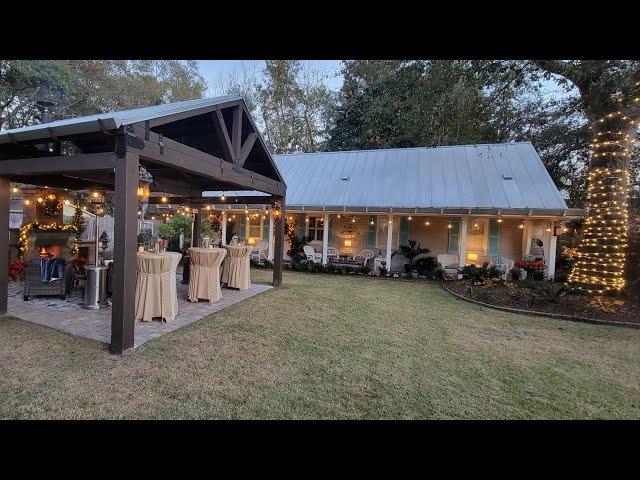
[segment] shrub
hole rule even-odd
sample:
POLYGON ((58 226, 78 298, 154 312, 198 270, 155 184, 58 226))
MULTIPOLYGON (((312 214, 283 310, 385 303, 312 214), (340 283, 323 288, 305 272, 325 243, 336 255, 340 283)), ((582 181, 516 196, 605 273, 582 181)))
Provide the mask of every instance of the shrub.
POLYGON ((480 301, 486 301, 488 297, 488 293, 486 289, 481 288, 470 285, 469 288, 469 293, 471 297, 476 299, 480 301))
POLYGON ((536 299, 541 298, 546 301, 552 303, 556 303, 566 295, 574 293, 576 289, 567 285, 549 282, 540 282, 532 288, 533 297, 531 303, 533 304, 536 299))
POLYGON ((420 275, 429 276, 434 277, 435 273, 438 268, 438 263, 435 257, 431 256, 426 256, 428 257, 423 257, 416 260, 414 266, 420 275))
POLYGON ((152 239, 153 235, 152 234, 152 230, 150 229, 141 229, 138 234, 137 237, 137 243, 140 244, 145 244, 152 239))
POLYGON ((464 277, 471 281, 479 281, 490 278, 496 278, 500 277, 500 271, 494 266, 489 267, 488 263, 485 262, 481 268, 473 264, 471 265, 466 265, 462 268, 460 272, 464 277))
POLYGON ((414 240, 409 240, 407 245, 401 245, 398 250, 393 252, 392 256, 399 254, 403 256, 408 260, 410 268, 414 268, 414 261, 417 256, 421 254, 425 254, 431 251, 427 248, 422 248, 419 243, 414 240))
POLYGON ((387 276, 388 272, 389 274, 387 267, 384 265, 383 265, 379 267, 379 272, 380 276, 387 276))

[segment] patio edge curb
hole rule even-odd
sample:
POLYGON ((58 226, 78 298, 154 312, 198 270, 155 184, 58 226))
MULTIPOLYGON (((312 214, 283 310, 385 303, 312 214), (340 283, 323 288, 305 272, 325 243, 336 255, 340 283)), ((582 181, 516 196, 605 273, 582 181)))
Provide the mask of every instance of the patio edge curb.
POLYGON ((457 298, 470 303, 493 309, 521 315, 526 315, 544 317, 561 320, 607 326, 611 326, 625 328, 640 329, 640 323, 609 321, 588 318, 584 317, 550 313, 530 310, 525 310, 495 305, 471 299, 449 289, 442 282, 442 288, 450 294, 457 298))

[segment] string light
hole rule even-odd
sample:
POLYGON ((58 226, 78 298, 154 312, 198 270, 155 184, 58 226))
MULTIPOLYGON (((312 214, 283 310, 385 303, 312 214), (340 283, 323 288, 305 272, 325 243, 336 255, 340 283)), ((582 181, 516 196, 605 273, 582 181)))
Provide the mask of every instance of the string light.
POLYGON ((637 143, 634 138, 633 131, 640 123, 622 112, 618 111, 610 113, 596 121, 595 126, 597 130, 590 145, 593 167, 587 175, 588 184, 587 195, 589 202, 589 214, 585 222, 583 237, 576 250, 575 263, 568 277, 569 282, 590 293, 602 294, 611 291, 618 291, 625 287, 624 270, 626 261, 628 206, 630 175, 626 165, 629 158, 633 156, 633 146, 637 143))

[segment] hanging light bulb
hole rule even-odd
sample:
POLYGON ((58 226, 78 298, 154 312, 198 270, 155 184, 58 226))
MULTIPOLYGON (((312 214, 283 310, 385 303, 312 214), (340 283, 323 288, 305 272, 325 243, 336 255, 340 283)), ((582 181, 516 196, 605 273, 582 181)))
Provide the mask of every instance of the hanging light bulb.
POLYGON ((412 220, 412 216, 409 216, 408 219, 408 221, 411 221, 412 220))
POLYGON ((430 221, 427 219, 425 222, 426 227, 427 226, 430 226, 430 221))
POLYGON ((30 201, 29 199, 25 199, 24 202, 25 205, 29 206, 31 202, 30 201))
POLYGON ((519 229, 523 229, 524 227, 524 221, 522 221, 518 226, 519 229))
POLYGON ((161 202, 163 203, 167 203, 168 200, 166 196, 164 196, 161 198, 161 202))
POLYGON ((502 223, 503 219, 502 221, 502 218, 498 218, 497 221, 497 223, 502 223))
POLYGON ((18 193, 19 189, 18 188, 14 186, 12 190, 13 193, 18 193))

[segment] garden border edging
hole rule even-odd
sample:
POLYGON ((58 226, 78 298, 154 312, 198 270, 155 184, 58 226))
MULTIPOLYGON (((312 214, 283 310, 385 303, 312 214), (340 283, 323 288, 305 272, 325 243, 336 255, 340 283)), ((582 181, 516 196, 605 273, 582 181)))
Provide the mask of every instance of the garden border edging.
POLYGON ((536 316, 545 317, 561 320, 600 325, 627 328, 640 329, 640 323, 612 321, 601 320, 569 315, 518 309, 509 307, 505 307, 491 304, 472 299, 453 291, 445 286, 444 282, 442 282, 442 288, 455 297, 468 302, 489 308, 515 314, 536 316))

